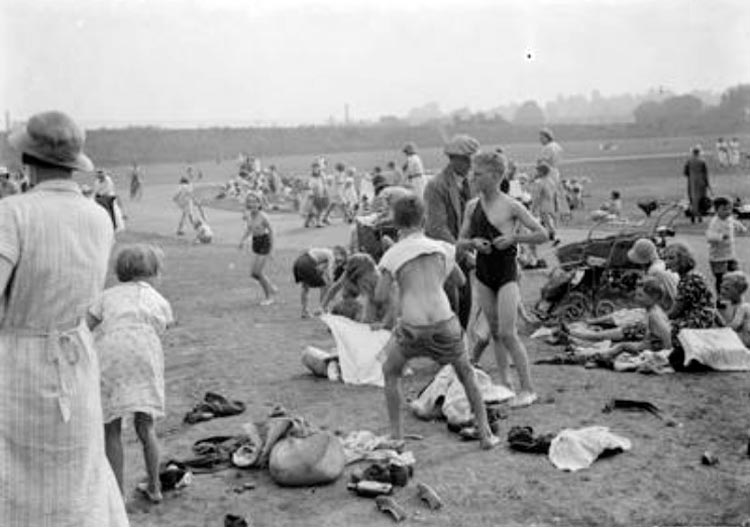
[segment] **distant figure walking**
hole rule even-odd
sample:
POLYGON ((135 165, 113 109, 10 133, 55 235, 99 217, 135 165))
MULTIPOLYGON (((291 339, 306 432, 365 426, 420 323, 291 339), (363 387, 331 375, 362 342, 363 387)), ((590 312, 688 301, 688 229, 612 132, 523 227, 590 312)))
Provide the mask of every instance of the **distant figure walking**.
POLYGON ((683 174, 687 179, 687 191, 690 204, 690 209, 691 223, 700 222, 702 222, 702 217, 710 206, 710 201, 708 197, 708 191, 711 189, 709 181, 707 165, 701 156, 701 147, 695 146, 692 150, 692 156, 686 163, 684 167, 683 174))
POLYGON ((539 139, 542 146, 539 156, 538 162, 546 163, 551 169, 550 175, 556 186, 555 205, 557 214, 559 218, 564 219, 569 218, 571 213, 569 205, 565 196, 565 192, 561 182, 561 177, 559 167, 562 160, 563 149, 559 143, 555 140, 553 132, 548 128, 542 128, 539 133, 539 139))
POLYGON ((425 184, 425 173, 423 163, 420 157, 417 153, 417 146, 413 143, 407 143, 403 148, 403 152, 406 157, 406 162, 403 169, 404 175, 404 186, 412 188, 417 196, 422 197, 424 193, 425 184))
POLYGON ((130 177, 130 197, 131 201, 139 200, 142 198, 143 186, 143 174, 140 168, 136 162, 133 162, 130 177))

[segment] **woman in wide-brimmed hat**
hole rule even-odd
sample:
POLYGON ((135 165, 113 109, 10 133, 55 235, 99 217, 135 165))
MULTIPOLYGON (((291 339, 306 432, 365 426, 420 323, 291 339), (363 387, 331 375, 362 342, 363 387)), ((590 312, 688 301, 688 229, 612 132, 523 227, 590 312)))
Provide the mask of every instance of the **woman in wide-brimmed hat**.
POLYGON ((0 302, 6 309, 0 316, 0 469, 0 524, 4 527, 48 526, 113 527, 128 526, 123 501, 105 455, 99 377, 99 363, 84 319, 86 310, 103 288, 114 235, 112 225, 104 209, 82 195, 80 187, 70 179, 73 171, 93 171, 93 164, 83 152, 84 134, 68 116, 55 111, 34 115, 24 128, 10 135, 9 144, 22 154, 23 163, 29 167, 33 190, 0 201, 0 302))

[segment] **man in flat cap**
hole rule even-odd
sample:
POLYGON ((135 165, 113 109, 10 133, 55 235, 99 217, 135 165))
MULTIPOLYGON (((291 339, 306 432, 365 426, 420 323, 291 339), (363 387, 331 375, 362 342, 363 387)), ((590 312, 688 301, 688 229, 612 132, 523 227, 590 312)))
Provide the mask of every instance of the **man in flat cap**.
MULTIPOLYGON (((443 171, 428 182, 424 191, 424 198, 426 209, 426 219, 425 232, 428 237, 445 241, 455 245, 458 239, 460 228, 462 224, 465 207, 471 196, 467 177, 471 169, 472 158, 479 150, 479 141, 467 135, 461 134, 453 137, 444 147, 444 152, 450 161, 443 171)), ((457 315, 464 330, 469 322, 471 307, 471 291, 470 282, 467 278, 463 286, 446 283, 446 290, 453 309, 457 315)), ((474 263, 469 253, 463 252, 456 255, 459 265, 467 275, 474 263)))

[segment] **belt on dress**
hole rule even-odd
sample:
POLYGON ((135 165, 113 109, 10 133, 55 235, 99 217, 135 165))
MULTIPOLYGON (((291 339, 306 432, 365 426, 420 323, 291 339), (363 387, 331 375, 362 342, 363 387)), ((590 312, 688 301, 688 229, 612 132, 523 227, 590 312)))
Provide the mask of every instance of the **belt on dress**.
POLYGON ((46 361, 54 363, 58 380, 57 400, 63 422, 67 423, 71 417, 71 396, 73 389, 73 381, 75 374, 74 368, 80 359, 80 350, 84 347, 80 332, 82 321, 47 329, 19 328, 8 328, 0 331, 0 335, 4 334, 24 338, 38 338, 46 340, 45 347, 46 361))

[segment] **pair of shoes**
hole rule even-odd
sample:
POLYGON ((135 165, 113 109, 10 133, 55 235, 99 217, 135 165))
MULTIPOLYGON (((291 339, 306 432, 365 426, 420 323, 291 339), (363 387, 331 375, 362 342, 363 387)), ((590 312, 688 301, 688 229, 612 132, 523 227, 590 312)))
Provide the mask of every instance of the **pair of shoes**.
POLYGON ((514 397, 511 401, 509 405, 512 408, 520 408, 529 406, 536 402, 538 398, 537 394, 533 392, 521 392, 514 397))

